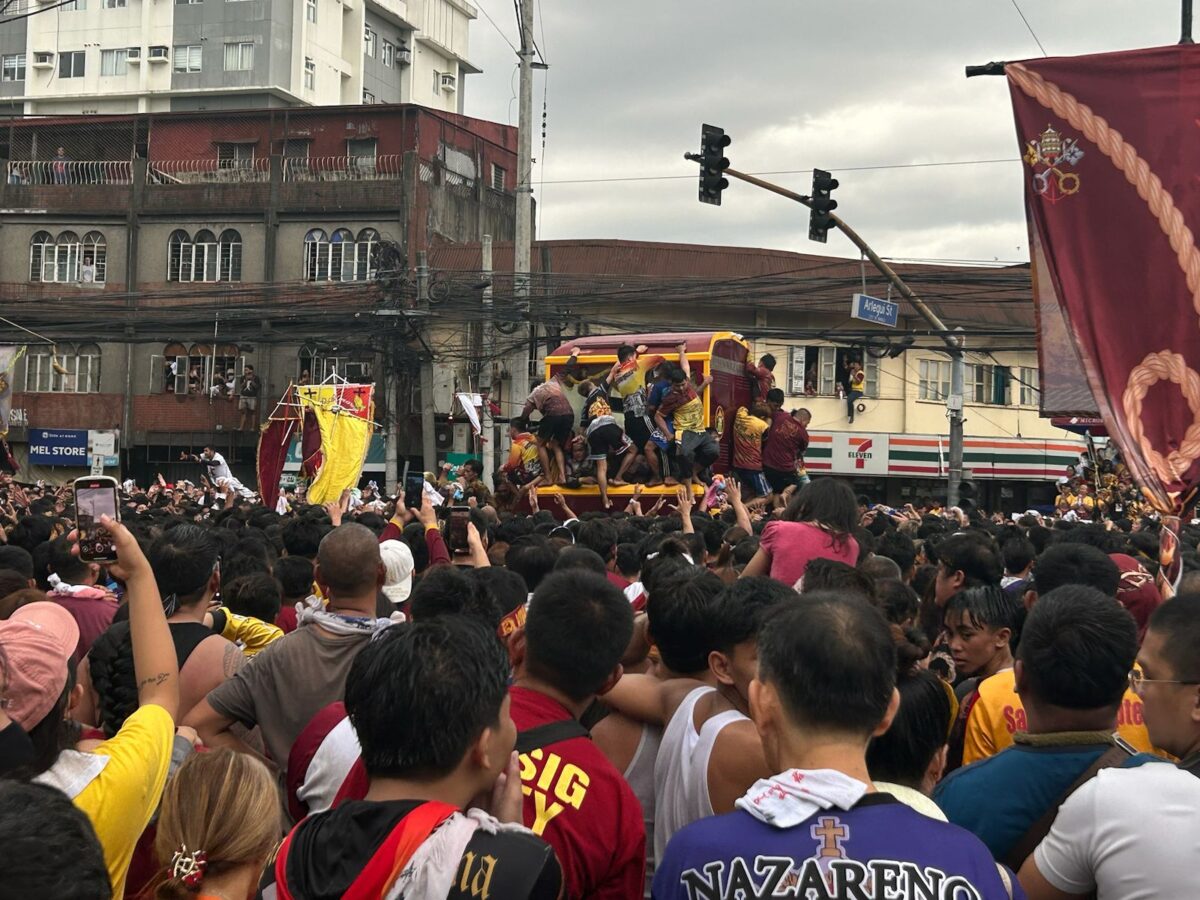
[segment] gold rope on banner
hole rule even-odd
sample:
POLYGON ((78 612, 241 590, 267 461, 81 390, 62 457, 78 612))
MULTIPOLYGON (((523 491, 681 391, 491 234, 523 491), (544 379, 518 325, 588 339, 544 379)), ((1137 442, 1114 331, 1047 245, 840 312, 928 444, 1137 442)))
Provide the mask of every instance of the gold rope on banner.
MULTIPOLYGON (((1182 356, 1169 350, 1149 354, 1131 371, 1122 402, 1131 437, 1140 448, 1149 466, 1164 483, 1178 480, 1200 456, 1200 375, 1189 367, 1182 356), (1165 457, 1146 439, 1142 418, 1143 401, 1150 386, 1164 379, 1179 385, 1193 415, 1193 421, 1178 449, 1165 457)), ((1145 201, 1168 239, 1192 293, 1194 310, 1200 315, 1200 251, 1173 198, 1134 147, 1102 117, 1054 84, 1018 63, 1006 65, 1005 74, 1027 95, 1065 119, 1101 150, 1145 201)))

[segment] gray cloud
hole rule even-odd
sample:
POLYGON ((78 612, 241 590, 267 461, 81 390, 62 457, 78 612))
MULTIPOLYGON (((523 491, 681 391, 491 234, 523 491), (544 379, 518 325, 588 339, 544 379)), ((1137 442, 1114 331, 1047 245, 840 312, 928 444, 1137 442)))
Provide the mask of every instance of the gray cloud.
MULTIPOLYGON (((539 236, 549 239, 603 237, 770 247, 812 253, 856 255, 850 243, 835 235, 825 248, 807 241, 807 212, 783 198, 734 182, 719 209, 697 203, 694 169, 681 155, 697 146, 701 121, 723 126, 734 139, 728 153, 734 166, 745 171, 801 170, 772 180, 806 193, 812 166, 830 168, 841 181, 839 212, 886 256, 1016 261, 1027 258, 1021 163, 852 171, 851 167, 1016 158, 1019 154, 1006 83, 1000 78, 964 79, 964 65, 1041 56, 1010 0, 801 0, 541 0, 537 37, 553 69, 536 77, 535 119, 540 120, 544 87, 549 102, 546 154, 535 135, 535 192, 540 205, 539 236), (687 176, 672 180, 561 183, 646 176, 687 176)), ((1051 55, 1074 55, 1172 43, 1178 39, 1179 0, 1018 0, 1051 55)), ((468 82, 467 113, 516 124, 514 54, 483 16, 473 26, 471 56, 486 71, 468 82)), ((475 0, 515 44, 518 29, 508 0, 475 0)))

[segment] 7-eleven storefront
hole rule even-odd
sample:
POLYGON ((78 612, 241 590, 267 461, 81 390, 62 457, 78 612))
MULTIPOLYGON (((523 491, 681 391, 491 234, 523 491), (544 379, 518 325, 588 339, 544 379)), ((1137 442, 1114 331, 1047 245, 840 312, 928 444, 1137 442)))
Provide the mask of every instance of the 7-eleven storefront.
MULTIPOLYGON (((859 432, 811 433, 805 460, 810 475, 834 474, 848 478, 857 493, 867 494, 873 501, 894 506, 927 498, 944 499, 949 450, 948 437, 933 435, 895 435, 859 432)), ((1051 439, 992 438, 966 438, 964 442, 964 478, 976 482, 979 507, 1007 512, 1052 506, 1057 489, 1056 482, 1068 465, 1076 464, 1086 448, 1085 439, 1071 437, 1051 439)))

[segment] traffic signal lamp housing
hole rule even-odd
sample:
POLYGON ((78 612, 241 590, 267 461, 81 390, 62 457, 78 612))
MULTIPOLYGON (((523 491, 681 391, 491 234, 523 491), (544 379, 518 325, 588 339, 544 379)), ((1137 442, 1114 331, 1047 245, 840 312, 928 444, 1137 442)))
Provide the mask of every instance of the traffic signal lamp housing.
POLYGON ((724 189, 728 187, 728 181, 723 174, 730 164, 729 160, 724 155, 724 149, 730 145, 732 139, 720 128, 705 124, 702 126, 700 164, 699 201, 715 205, 721 205, 721 196, 724 189))
POLYGON ((814 168, 811 193, 811 206, 809 239, 823 243, 827 242, 827 232, 833 225, 831 213, 838 206, 837 201, 831 198, 831 192, 839 186, 839 182, 826 171, 814 168))

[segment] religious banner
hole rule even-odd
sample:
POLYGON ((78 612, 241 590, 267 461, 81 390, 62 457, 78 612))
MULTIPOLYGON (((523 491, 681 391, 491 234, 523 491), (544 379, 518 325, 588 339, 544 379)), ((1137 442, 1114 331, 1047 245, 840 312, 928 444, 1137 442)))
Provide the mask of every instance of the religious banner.
MULTIPOLYGON (((1191 226, 1200 224, 1200 201, 1195 162, 1200 156, 1200 46, 1181 45, 1136 51, 1010 63, 1006 66, 1023 160, 1034 272, 1034 288, 1043 340, 1038 342, 1042 370, 1060 373, 1077 365, 1108 431, 1150 501, 1163 513, 1177 512, 1192 501, 1200 476, 1200 253, 1191 226)), ((1050 400, 1044 408, 1059 412, 1087 414, 1080 386, 1065 382, 1067 402, 1050 400)))
POLYGON ((316 470, 306 498, 309 503, 318 504, 339 499, 342 491, 356 486, 362 471, 373 430, 373 385, 331 384, 296 387, 297 398, 304 411, 304 423, 302 434, 306 452, 315 428, 320 437, 319 460, 313 454, 305 457, 314 459, 316 470))
POLYGON ((0 345, 0 438, 8 434, 11 411, 13 388, 16 364, 25 350, 23 345, 0 345))

